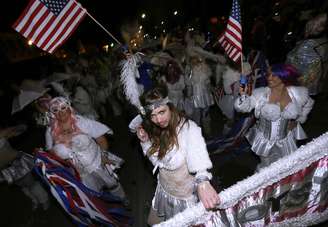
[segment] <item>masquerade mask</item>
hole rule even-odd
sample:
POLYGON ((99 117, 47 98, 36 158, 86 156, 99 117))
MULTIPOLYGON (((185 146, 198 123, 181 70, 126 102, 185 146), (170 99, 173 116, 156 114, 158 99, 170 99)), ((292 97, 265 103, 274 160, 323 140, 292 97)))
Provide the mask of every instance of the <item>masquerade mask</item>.
POLYGON ((51 100, 49 109, 51 113, 55 114, 61 112, 65 111, 71 107, 70 102, 64 98, 60 97, 56 98, 53 98, 55 99, 51 100))
POLYGON ((57 113, 66 111, 69 107, 65 105, 61 104, 57 106, 55 106, 50 108, 50 112, 55 113, 53 114, 57 114, 57 113))

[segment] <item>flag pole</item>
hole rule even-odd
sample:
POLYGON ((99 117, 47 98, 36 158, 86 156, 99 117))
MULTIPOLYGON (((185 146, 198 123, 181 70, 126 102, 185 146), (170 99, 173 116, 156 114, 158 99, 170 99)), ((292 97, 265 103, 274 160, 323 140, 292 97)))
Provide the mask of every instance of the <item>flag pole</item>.
POLYGON ((240 56, 241 62, 241 74, 243 74, 243 55, 241 51, 241 58, 240 56))
POLYGON ((75 0, 73 0, 76 4, 80 5, 83 10, 85 10, 86 14, 98 25, 109 35, 112 39, 120 45, 122 45, 120 41, 113 36, 115 35, 113 35, 99 22, 84 8, 83 9, 82 5, 75 0))
POLYGON ((122 45, 120 41, 117 41, 119 40, 115 38, 108 30, 93 17, 86 9, 86 14, 98 25, 109 35, 110 35, 112 39, 118 43, 120 45, 122 45))

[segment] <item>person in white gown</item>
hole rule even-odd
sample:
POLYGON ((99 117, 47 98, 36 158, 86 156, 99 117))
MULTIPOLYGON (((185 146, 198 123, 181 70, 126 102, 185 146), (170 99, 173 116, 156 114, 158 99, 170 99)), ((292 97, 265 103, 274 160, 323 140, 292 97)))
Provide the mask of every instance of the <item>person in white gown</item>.
POLYGON ((77 169, 81 177, 82 182, 91 189, 100 192, 104 189, 108 189, 113 194, 124 200, 125 198, 125 194, 116 174, 115 174, 114 170, 120 167, 123 162, 123 160, 108 151, 108 143, 105 134, 113 134, 112 130, 102 123, 76 115, 68 100, 62 97, 56 97, 51 100, 49 104, 49 110, 52 115, 51 123, 46 132, 46 149, 54 153, 62 159, 70 161, 77 169))
POLYGON ((182 70, 178 64, 178 63, 172 60, 169 60, 166 66, 165 74, 163 79, 168 89, 168 96, 171 101, 178 110, 182 111, 184 110, 184 99, 185 79, 182 70))
POLYGON ((234 106, 237 111, 242 112, 249 112, 253 110, 257 120, 255 125, 247 132, 246 137, 250 144, 252 151, 259 155, 261 161, 257 169, 267 166, 273 162, 293 152, 297 149, 296 140, 307 138, 300 125, 305 122, 314 102, 310 97, 307 88, 298 86, 291 86, 296 83, 299 74, 293 66, 285 64, 277 64, 271 66, 268 76, 268 87, 258 88, 254 90, 251 96, 246 95, 245 89, 240 88, 240 96, 235 101, 234 106))
POLYGON ((214 100, 213 96, 211 92, 211 83, 210 78, 212 74, 211 69, 207 63, 200 57, 194 56, 196 57, 191 57, 191 67, 190 76, 186 80, 186 84, 190 92, 188 92, 189 98, 192 100, 193 110, 191 118, 200 126, 201 126, 207 136, 211 134, 211 120, 209 112, 210 107, 214 104, 214 100))

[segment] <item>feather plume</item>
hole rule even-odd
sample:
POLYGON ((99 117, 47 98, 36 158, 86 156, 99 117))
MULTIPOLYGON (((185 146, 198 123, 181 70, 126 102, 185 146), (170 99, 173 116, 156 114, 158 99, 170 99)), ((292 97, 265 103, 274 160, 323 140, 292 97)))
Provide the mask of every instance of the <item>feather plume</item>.
POLYGON ((124 92, 129 102, 135 106, 140 110, 142 107, 139 99, 140 93, 140 89, 135 79, 140 77, 138 70, 137 65, 141 60, 141 53, 136 53, 136 54, 128 56, 127 59, 122 61, 121 64, 122 68, 121 73, 121 77, 120 79, 122 83, 124 88, 124 92))

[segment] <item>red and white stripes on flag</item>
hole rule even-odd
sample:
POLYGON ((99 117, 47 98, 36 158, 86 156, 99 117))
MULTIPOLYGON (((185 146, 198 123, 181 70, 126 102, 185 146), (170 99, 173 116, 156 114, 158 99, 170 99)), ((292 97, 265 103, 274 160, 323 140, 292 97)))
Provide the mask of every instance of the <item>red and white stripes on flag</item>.
POLYGON ((231 59, 235 62, 237 62, 241 60, 242 50, 242 30, 241 21, 240 8, 238 2, 238 0, 233 0, 233 3, 231 13, 228 21, 226 30, 222 34, 219 39, 219 42, 229 57, 231 59))
POLYGON ((74 0, 31 0, 16 22, 14 23, 13 28, 34 44, 43 50, 52 53, 62 44, 67 40, 77 27, 86 14, 86 10, 78 3, 74 0))

